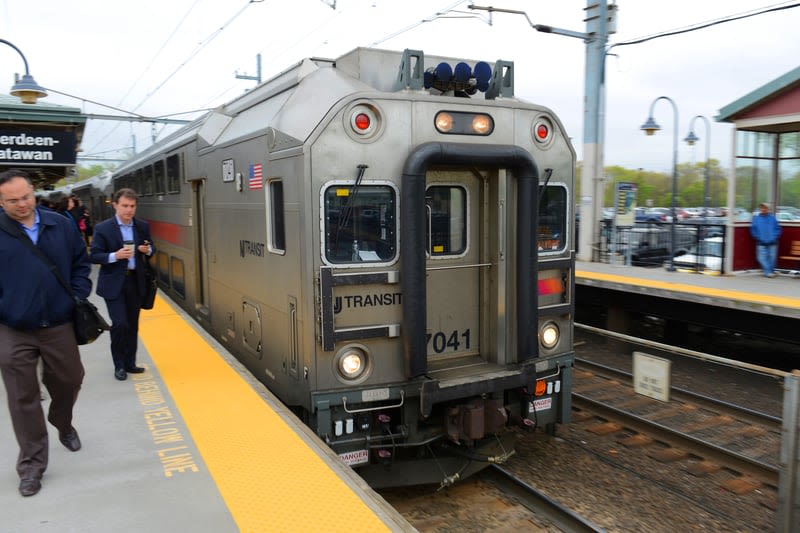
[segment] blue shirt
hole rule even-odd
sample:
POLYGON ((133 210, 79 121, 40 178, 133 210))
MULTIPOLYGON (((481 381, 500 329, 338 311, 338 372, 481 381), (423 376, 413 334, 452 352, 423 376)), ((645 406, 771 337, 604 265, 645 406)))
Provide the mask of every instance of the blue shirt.
POLYGON ((40 218, 38 210, 34 210, 35 216, 33 225, 29 228, 24 224, 20 223, 20 225, 33 243, 37 245, 38 239, 39 228, 40 218))
MULTIPOLYGON (((134 227, 132 222, 129 224, 124 224, 115 214, 115 218, 119 227, 124 241, 134 241, 134 227)), ((132 257, 128 259, 128 269, 131 270, 135 269, 135 252, 132 257)), ((110 262, 114 262, 117 260, 115 252, 111 252, 110 262)))

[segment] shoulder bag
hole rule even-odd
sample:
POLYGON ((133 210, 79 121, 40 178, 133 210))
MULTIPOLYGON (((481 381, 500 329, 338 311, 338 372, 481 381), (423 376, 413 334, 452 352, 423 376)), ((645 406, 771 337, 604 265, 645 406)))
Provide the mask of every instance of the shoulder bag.
POLYGON ((148 310, 152 309, 154 306, 155 297, 157 292, 157 281, 156 274, 153 268, 149 263, 149 258, 143 254, 140 254, 144 261, 145 285, 145 294, 142 300, 141 309, 148 310))
POLYGON ((103 331, 109 331, 110 327, 94 305, 86 299, 80 299, 74 293, 50 259, 26 236, 18 226, 11 221, 3 212, 0 216, 0 227, 8 233, 17 238, 25 245, 39 258, 44 262, 73 299, 75 303, 73 314, 73 326, 78 346, 88 344, 99 338, 103 331))

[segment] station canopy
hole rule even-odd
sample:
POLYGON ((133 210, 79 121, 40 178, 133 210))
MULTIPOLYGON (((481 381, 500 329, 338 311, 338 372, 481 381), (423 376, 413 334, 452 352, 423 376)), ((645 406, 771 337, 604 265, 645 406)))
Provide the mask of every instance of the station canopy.
POLYGON ((77 175, 76 162, 87 118, 78 108, 40 102, 33 104, 24 104, 15 96, 0 94, 0 172, 13 168, 25 170, 32 176, 36 190, 51 188, 56 183, 65 178, 72 178, 77 175))

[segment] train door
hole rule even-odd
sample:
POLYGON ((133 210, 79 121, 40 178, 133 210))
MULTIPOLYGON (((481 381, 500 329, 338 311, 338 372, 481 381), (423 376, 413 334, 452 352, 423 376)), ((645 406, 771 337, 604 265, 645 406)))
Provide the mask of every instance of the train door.
POLYGON ((433 370, 440 363, 450 366, 455 358, 468 360, 480 357, 483 321, 481 299, 483 269, 487 267, 481 229, 484 225, 483 205, 485 178, 476 172, 468 170, 459 171, 428 171, 426 178, 426 228, 427 358, 433 370))
POLYGON ((205 193, 204 180, 200 179, 191 181, 192 193, 192 215, 190 223, 193 229, 194 248, 195 252, 193 260, 194 261, 195 283, 195 307, 202 315, 207 316, 208 312, 206 270, 205 260, 206 256, 205 247, 205 233, 204 228, 205 222, 204 215, 205 193))

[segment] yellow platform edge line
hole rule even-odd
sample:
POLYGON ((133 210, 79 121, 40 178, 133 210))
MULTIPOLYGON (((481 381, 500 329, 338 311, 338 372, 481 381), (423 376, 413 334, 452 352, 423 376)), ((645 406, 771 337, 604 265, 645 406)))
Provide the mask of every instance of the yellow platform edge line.
MULTIPOLYGON (((581 270, 576 270, 576 277, 604 281, 616 282, 622 284, 663 289, 696 294, 698 289, 695 285, 673 282, 668 282, 653 280, 648 280, 626 276, 593 272, 581 270)), ((800 298, 793 298, 751 293, 726 289, 717 289, 703 286, 703 295, 714 296, 726 299, 745 301, 753 303, 761 303, 791 308, 800 308, 800 298)))
POLYGON ((390 531, 378 517, 269 406, 165 300, 158 296, 153 310, 143 312, 140 319, 140 337, 183 419, 217 487, 240 530, 245 532, 274 531, 323 531, 327 532, 390 531))

